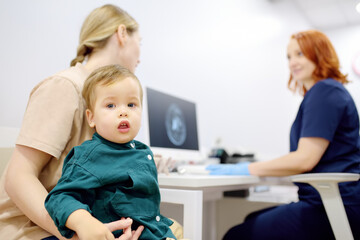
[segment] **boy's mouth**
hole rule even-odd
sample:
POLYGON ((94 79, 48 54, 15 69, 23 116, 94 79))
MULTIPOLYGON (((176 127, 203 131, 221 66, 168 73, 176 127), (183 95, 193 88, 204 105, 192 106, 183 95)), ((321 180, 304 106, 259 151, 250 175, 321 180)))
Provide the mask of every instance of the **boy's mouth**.
POLYGON ((128 132, 130 128, 130 125, 128 121, 121 121, 119 125, 118 126, 118 130, 123 133, 128 132))

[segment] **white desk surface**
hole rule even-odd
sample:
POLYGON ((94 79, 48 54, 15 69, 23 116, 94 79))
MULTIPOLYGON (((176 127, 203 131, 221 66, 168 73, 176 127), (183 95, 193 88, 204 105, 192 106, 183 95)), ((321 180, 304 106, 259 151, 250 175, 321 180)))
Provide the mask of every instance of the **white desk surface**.
POLYGON ((181 175, 177 173, 170 173, 169 175, 163 174, 159 174, 158 177, 159 186, 165 188, 173 188, 192 189, 196 189, 216 187, 220 187, 236 185, 240 185, 255 184, 260 183, 260 178, 255 176, 215 176, 207 175, 189 174, 185 174, 181 175))

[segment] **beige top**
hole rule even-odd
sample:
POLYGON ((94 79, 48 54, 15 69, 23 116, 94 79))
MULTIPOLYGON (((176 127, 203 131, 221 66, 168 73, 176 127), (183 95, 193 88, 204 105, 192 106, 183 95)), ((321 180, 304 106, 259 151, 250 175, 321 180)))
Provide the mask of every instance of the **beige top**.
MULTIPOLYGON (((85 114, 85 103, 81 94, 83 83, 89 74, 82 64, 78 63, 75 67, 70 68, 56 74, 46 79, 37 85, 31 92, 19 136, 17 140, 16 144, 31 147, 47 153, 53 156, 41 173, 39 179, 49 192, 56 184, 61 175, 63 161, 67 154, 73 147, 82 143, 83 141, 91 138, 93 131, 87 124, 85 114)), ((4 175, 0 182, 0 239, 8 240, 15 239, 28 239, 37 240, 49 236, 50 234, 34 224, 15 206, 4 190, 4 175)))

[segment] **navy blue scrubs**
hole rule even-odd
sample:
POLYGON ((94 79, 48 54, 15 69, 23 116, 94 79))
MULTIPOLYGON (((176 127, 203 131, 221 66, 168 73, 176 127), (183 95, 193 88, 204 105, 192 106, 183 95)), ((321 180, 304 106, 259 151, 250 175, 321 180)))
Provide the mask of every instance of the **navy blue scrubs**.
MULTIPOLYGON (((353 99, 341 83, 332 79, 326 79, 316 83, 305 95, 290 132, 290 151, 296 151, 300 137, 318 137, 327 139, 330 143, 319 163, 310 171, 311 173, 336 172, 359 173, 360 155, 359 116, 353 99)), ((319 194, 314 188, 307 184, 298 183, 299 202, 263 210, 250 214, 243 223, 230 229, 224 238, 225 240, 234 239, 274 239, 278 240, 285 239, 299 240, 310 239, 335 239, 319 194)), ((359 182, 339 183, 340 191, 355 239, 360 239, 360 186, 359 182)))

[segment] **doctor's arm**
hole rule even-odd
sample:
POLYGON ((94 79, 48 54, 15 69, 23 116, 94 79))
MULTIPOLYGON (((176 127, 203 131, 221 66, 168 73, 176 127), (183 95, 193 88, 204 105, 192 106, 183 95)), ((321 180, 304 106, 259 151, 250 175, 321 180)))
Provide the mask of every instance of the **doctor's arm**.
POLYGON ((210 175, 244 175, 267 176, 286 176, 303 173, 312 170, 318 163, 329 145, 329 141, 322 138, 308 137, 299 139, 298 147, 297 150, 278 158, 272 160, 256 162, 252 163, 244 162, 236 164, 225 164, 211 165, 206 168, 210 171, 210 175))
POLYGON ((318 163, 325 152, 329 144, 329 141, 323 138, 313 137, 302 137, 299 141, 297 150, 278 158, 271 160, 252 163, 249 166, 249 171, 251 175, 262 176, 287 176, 307 172, 313 169, 318 163))

